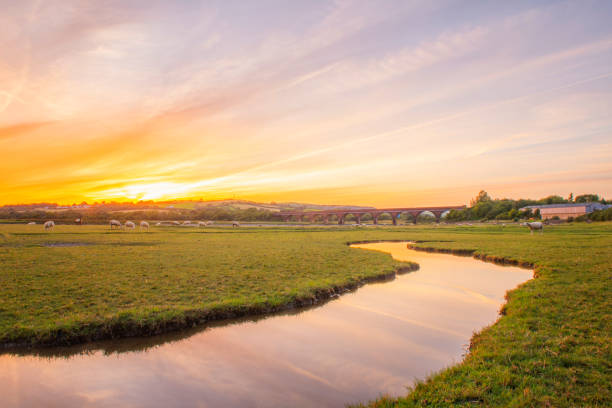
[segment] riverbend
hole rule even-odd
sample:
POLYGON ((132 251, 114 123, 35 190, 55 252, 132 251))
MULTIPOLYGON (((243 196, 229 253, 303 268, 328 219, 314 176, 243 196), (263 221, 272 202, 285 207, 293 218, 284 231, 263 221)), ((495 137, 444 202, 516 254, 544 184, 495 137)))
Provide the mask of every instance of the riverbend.
POLYGON ((0 356, 0 387, 4 407, 16 407, 49 405, 69 407, 151 406, 342 406, 346 403, 372 399, 382 394, 402 395, 407 385, 462 359, 473 333, 495 321, 506 291, 529 279, 532 271, 481 262, 472 258, 420 252, 408 249, 406 242, 355 244, 356 249, 389 252, 396 259, 420 263, 420 270, 402 275, 389 282, 370 284, 322 306, 296 313, 273 316, 261 319, 236 321, 185 334, 97 343, 77 348, 48 349, 23 355, 5 354, 0 356))

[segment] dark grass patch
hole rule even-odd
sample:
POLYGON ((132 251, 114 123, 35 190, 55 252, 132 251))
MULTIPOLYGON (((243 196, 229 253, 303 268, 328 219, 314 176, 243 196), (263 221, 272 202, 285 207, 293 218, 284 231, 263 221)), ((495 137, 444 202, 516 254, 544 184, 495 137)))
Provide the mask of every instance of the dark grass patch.
POLYGON ((96 245, 95 243, 87 242, 47 242, 49 243, 45 243, 41 244, 41 246, 48 247, 70 247, 83 246, 96 245))
POLYGON ((105 244, 103 245, 116 246, 137 246, 135 247, 142 246, 154 246, 162 244, 160 243, 162 242, 154 241, 147 241, 145 242, 114 242, 105 244))

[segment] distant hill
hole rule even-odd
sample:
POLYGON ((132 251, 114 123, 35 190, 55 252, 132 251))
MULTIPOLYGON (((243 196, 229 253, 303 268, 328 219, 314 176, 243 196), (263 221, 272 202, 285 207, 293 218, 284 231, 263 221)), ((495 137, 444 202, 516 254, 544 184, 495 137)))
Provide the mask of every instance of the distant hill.
POLYGON ((165 208, 173 208, 194 209, 216 207, 214 208, 237 209, 243 210, 251 208, 275 212, 284 211, 304 211, 342 209, 366 209, 374 207, 370 207, 347 205, 326 205, 292 202, 275 203, 277 202, 263 203, 244 200, 227 199, 223 200, 201 201, 197 200, 181 200, 161 202, 155 203, 165 208))

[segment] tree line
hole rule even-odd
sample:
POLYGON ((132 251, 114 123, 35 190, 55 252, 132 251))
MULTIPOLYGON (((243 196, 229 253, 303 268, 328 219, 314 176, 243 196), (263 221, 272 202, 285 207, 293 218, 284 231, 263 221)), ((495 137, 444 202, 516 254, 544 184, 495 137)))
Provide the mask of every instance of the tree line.
MULTIPOLYGON (((597 194, 586 194, 574 197, 572 193, 566 198, 556 195, 552 195, 538 200, 528 199, 519 199, 517 200, 505 198, 501 199, 492 199, 486 191, 481 190, 475 198, 470 201, 470 206, 463 210, 451 210, 445 220, 452 222, 474 220, 513 220, 517 221, 522 219, 541 218, 538 209, 534 212, 530 209, 520 210, 525 207, 535 205, 564 204, 598 202, 604 204, 608 202, 597 194)), ((595 214, 609 210, 604 210, 595 212, 584 217, 584 220, 589 219, 596 220, 596 218, 606 217, 606 215, 595 214)))

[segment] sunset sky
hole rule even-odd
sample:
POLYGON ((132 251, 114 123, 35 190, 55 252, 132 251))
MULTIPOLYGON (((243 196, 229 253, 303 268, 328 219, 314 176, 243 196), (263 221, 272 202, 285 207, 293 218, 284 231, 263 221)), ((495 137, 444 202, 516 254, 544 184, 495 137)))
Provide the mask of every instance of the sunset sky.
POLYGON ((260 1, 0 1, 0 203, 108 201, 190 198, 235 198, 255 200, 390 206, 464 204, 482 188, 497 198, 596 193, 612 199, 612 2, 608 1, 260 1))

